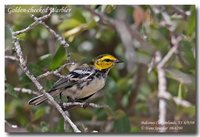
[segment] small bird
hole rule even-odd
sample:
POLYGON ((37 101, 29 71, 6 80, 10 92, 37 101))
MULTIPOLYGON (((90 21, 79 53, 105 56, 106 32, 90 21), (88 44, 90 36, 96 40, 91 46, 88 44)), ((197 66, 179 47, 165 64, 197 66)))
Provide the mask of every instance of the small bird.
MULTIPOLYGON (((83 101, 87 100, 89 98, 105 86, 106 79, 111 68, 117 63, 121 63, 122 61, 111 55, 107 54, 104 54, 99 56, 94 60, 94 64, 90 65, 84 64, 71 71, 65 78, 60 78, 48 92, 51 96, 55 96, 60 95, 61 99, 62 95, 67 96, 69 100, 82 102, 83 101)), ((43 94, 31 99, 28 103, 31 105, 38 105, 42 103, 47 100, 46 96, 43 94)))

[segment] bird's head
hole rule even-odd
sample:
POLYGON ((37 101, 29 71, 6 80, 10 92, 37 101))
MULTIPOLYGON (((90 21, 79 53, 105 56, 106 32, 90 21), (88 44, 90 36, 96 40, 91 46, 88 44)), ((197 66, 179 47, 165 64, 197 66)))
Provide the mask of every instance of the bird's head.
POLYGON ((121 63, 122 61, 113 56, 108 54, 103 54, 105 55, 101 55, 96 58, 94 62, 94 66, 99 70, 101 71, 102 70, 109 69, 117 63, 121 63))

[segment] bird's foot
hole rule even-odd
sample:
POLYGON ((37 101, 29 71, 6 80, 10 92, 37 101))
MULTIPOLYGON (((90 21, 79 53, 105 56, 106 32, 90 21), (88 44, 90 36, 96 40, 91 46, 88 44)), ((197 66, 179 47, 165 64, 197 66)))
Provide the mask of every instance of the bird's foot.
POLYGON ((83 107, 85 110, 88 106, 89 108, 89 103, 87 102, 85 102, 83 106, 83 107))

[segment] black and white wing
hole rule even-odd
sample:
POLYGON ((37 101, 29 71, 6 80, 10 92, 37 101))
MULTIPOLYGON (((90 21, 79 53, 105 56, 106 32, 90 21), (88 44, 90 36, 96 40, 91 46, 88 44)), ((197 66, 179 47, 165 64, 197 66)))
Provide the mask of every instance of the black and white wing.
POLYGON ((64 89, 69 88, 76 84, 83 82, 87 80, 90 80, 91 76, 95 74, 95 71, 93 67, 87 65, 84 65, 80 66, 81 67, 75 69, 69 73, 66 77, 67 78, 62 78, 57 81, 54 85, 50 91, 50 92, 53 91, 60 89, 64 89))

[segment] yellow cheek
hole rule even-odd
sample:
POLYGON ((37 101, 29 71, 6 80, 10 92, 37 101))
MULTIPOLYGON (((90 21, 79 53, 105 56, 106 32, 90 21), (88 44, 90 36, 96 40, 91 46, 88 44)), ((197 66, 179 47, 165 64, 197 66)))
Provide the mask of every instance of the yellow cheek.
POLYGON ((104 62, 103 65, 104 69, 110 68, 112 65, 112 63, 108 62, 104 62))
POLYGON ((107 69, 113 66, 113 63, 109 62, 96 62, 96 65, 95 65, 98 69, 103 70, 103 69, 107 69))

